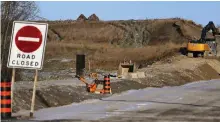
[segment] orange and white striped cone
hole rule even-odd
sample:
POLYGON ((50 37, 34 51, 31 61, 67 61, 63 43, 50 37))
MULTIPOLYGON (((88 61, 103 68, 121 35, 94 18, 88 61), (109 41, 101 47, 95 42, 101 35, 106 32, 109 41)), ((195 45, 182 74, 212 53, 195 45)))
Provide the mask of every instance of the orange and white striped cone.
POLYGON ((109 75, 105 76, 104 77, 104 94, 111 94, 111 88, 110 83, 110 79, 109 75))

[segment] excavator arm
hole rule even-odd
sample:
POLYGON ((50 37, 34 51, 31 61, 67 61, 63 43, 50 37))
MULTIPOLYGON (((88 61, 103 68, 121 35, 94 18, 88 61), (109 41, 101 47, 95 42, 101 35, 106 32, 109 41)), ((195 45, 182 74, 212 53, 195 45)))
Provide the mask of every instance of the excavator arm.
POLYGON ((206 37, 206 33, 210 30, 212 30, 213 36, 218 35, 220 35, 220 33, 218 29, 216 28, 214 23, 212 22, 214 21, 210 21, 202 30, 200 41, 205 41, 206 37))

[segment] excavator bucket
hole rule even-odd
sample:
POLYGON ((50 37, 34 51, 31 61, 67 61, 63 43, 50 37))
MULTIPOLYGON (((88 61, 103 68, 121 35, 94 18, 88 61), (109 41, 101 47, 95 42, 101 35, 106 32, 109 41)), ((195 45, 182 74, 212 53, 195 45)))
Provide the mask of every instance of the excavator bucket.
POLYGON ((212 58, 216 58, 220 57, 220 35, 215 35, 215 40, 213 41, 209 41, 205 42, 209 45, 210 50, 205 52, 204 57, 209 59, 212 58))
POLYGON ((209 48, 210 49, 206 51, 205 54, 206 58, 207 56, 210 57, 216 57, 217 55, 217 45, 216 40, 212 40, 214 41, 207 41, 206 43, 208 44, 209 48))

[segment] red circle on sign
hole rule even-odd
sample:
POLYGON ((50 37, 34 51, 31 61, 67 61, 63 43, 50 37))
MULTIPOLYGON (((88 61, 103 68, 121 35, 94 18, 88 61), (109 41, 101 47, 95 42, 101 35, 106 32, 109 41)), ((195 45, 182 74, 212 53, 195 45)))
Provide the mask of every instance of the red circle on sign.
POLYGON ((33 26, 26 26, 22 28, 17 32, 17 33, 15 37, 15 43, 19 50, 20 50, 26 53, 30 53, 36 51, 40 46, 42 42, 42 35, 39 29, 33 26))

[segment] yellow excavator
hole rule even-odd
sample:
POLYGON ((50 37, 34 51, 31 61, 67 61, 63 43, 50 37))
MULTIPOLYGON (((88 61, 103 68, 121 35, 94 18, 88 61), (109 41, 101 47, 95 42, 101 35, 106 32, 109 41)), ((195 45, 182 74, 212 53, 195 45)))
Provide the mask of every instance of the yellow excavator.
POLYGON ((212 21, 210 21, 202 30, 201 34, 201 38, 198 40, 192 40, 188 42, 187 46, 187 50, 186 55, 188 56, 189 53, 192 53, 193 55, 193 57, 198 57, 200 55, 203 57, 215 56, 214 57, 218 56, 218 50, 219 50, 217 46, 218 43, 220 43, 220 33, 218 29, 217 29, 212 21), (214 38, 206 38, 206 33, 211 30, 212 30, 212 33, 214 38))

